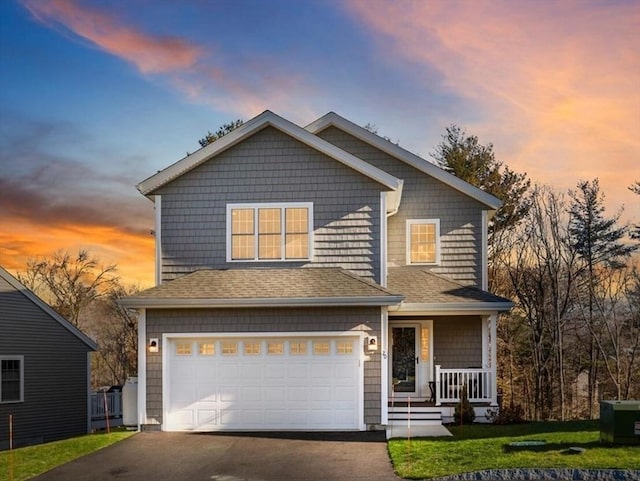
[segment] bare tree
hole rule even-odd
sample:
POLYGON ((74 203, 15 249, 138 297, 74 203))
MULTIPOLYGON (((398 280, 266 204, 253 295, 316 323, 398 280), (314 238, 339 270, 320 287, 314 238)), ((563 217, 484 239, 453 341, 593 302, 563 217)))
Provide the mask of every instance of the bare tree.
POLYGON ((80 250, 77 255, 73 256, 67 252, 57 251, 49 258, 34 259, 28 260, 25 272, 18 274, 18 278, 60 314, 97 341, 99 348, 92 358, 93 387, 116 384, 123 384, 127 377, 137 372, 137 318, 129 311, 121 307, 117 300, 132 293, 137 289, 123 287, 116 276, 116 265, 104 266, 86 250, 80 250))
POLYGON ((137 371, 137 317, 132 311, 120 306, 118 300, 136 292, 137 288, 126 288, 117 283, 105 296, 93 301, 83 313, 88 331, 99 345, 99 350, 93 358, 92 372, 95 385, 122 385, 129 376, 136 375, 137 371))
POLYGON ((579 301, 579 317, 586 327, 599 355, 599 361, 615 391, 614 395, 617 400, 627 399, 634 374, 634 362, 640 347, 640 331, 636 301, 633 297, 638 286, 638 270, 629 266, 620 267, 600 266, 596 269, 598 281, 594 286, 590 296, 587 289, 577 290, 576 295, 579 301), (592 307, 592 313, 587 310, 592 307))
POLYGON ((524 351, 529 353, 529 359, 533 358, 532 372, 535 418, 546 417, 555 412, 554 400, 560 399, 559 414, 562 420, 566 417, 565 354, 565 331, 567 320, 566 315, 571 306, 572 285, 575 281, 576 253, 569 240, 568 219, 565 202, 562 195, 545 186, 534 186, 526 220, 515 228, 512 237, 513 247, 500 255, 501 263, 495 266, 496 270, 509 273, 508 281, 522 319, 513 319, 523 326, 529 337, 528 347, 520 348, 519 356, 524 351), (554 389, 559 396, 551 395, 554 389))
POLYGON ((81 311, 96 299, 107 294, 112 287, 116 285, 117 281, 115 264, 104 266, 86 250, 80 250, 77 255, 73 256, 67 252, 57 250, 50 258, 28 259, 26 272, 18 274, 18 279, 25 285, 46 301, 60 314, 76 326, 81 328, 80 315, 81 311))

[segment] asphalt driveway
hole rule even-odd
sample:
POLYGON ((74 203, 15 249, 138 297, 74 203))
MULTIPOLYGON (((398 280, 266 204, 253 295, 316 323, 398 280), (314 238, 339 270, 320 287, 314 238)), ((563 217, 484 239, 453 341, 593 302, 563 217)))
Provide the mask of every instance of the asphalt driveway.
POLYGON ((105 481, 110 480, 197 481, 398 481, 389 460, 384 432, 342 433, 281 433, 213 434, 142 432, 116 444, 59 467, 33 479, 39 481, 105 481))

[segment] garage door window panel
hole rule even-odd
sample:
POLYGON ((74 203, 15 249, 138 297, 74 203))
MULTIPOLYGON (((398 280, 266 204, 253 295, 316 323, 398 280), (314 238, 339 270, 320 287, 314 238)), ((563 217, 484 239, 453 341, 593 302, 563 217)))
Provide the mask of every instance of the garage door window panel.
POLYGON ((238 349, 237 342, 233 341, 224 341, 220 344, 222 344, 222 355, 227 356, 234 356, 238 354, 238 349))
POLYGON ((337 341, 336 346, 336 350, 337 354, 341 355, 345 355, 352 354, 353 352, 353 342, 347 341, 337 341))
POLYGON ((176 345, 176 355, 181 356, 191 356, 192 354, 192 343, 190 342, 177 342, 176 345))
POLYGON ((314 354, 317 355, 329 355, 330 353, 330 343, 327 341, 315 341, 313 342, 313 346, 314 354))
POLYGON ((212 342, 200 342, 198 345, 198 352, 200 356, 211 356, 215 355, 215 344, 212 342))
POLYGON ((290 354, 292 355, 299 356, 303 356, 307 354, 307 352, 308 342, 304 341, 290 341, 289 346, 290 354))
POLYGON ((260 355, 261 351, 261 343, 259 342, 246 342, 245 340, 244 345, 244 354, 250 356, 255 356, 260 355))
POLYGON ((283 342, 275 341, 269 341, 267 344, 267 354, 270 355, 280 355, 284 354, 284 344, 283 342))

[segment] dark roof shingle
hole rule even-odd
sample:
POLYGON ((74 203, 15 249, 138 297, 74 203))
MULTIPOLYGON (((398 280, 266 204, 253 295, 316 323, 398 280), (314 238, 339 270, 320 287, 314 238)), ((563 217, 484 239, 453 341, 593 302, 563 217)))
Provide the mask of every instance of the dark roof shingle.
POLYGON ((340 268, 252 268, 250 269, 200 270, 138 293, 123 300, 123 305, 141 307, 146 303, 150 305, 161 303, 195 303, 199 300, 206 304, 244 302, 264 300, 268 303, 281 300, 285 303, 295 304, 296 300, 307 303, 313 300, 323 299, 330 303, 332 299, 336 302, 345 301, 376 302, 380 305, 390 305, 399 303, 401 298, 379 285, 340 268))
POLYGON ((406 266, 408 267, 393 267, 388 269, 388 288, 393 292, 401 293, 405 297, 404 304, 451 304, 504 303, 508 304, 512 301, 474 287, 464 285, 435 274, 424 268, 406 266))

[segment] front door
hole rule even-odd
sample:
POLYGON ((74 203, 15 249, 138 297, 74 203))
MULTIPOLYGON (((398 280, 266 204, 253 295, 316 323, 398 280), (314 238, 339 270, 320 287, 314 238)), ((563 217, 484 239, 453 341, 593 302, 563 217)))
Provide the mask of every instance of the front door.
POLYGON ((391 352, 392 356, 392 382, 394 394, 401 397, 415 396, 418 392, 417 379, 419 356, 419 326, 414 325, 410 326, 407 325, 403 326, 391 326, 391 332, 392 348, 391 352))

